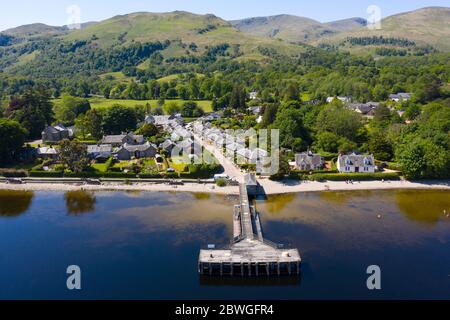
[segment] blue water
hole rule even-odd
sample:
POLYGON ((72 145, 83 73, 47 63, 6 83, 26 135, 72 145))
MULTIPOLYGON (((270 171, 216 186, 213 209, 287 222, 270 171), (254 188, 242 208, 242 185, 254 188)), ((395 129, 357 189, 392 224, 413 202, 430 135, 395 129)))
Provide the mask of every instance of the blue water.
POLYGON ((342 192, 312 193, 274 197, 255 203, 261 213, 265 236, 272 241, 292 244, 299 248, 303 261, 301 278, 261 279, 216 279, 200 278, 197 272, 197 260, 200 246, 212 243, 227 243, 232 237, 232 208, 237 199, 222 196, 184 193, 142 193, 110 192, 86 193, 40 192, 30 193, 0 192, 0 299, 349 299, 450 299, 450 220, 443 211, 450 212, 450 193, 443 191, 382 191, 378 192, 342 192), (70 265, 80 265, 82 291, 69 291, 66 286, 66 268, 70 265), (369 265, 380 265, 382 290, 371 291, 366 288, 366 270, 369 265))

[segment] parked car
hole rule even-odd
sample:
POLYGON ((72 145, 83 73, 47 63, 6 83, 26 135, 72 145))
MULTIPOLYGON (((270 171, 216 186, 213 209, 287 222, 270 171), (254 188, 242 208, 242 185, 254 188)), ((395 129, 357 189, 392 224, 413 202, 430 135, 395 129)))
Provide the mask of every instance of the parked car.
POLYGON ((218 180, 222 180, 229 181, 230 179, 230 177, 228 175, 224 174, 215 174, 214 177, 214 181, 217 182, 218 180))

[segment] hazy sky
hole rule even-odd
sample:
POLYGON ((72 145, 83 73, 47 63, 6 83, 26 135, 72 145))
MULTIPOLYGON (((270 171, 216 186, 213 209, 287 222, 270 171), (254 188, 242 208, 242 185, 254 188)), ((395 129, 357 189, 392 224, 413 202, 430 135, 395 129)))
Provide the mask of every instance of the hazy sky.
POLYGON ((1 3, 0 8, 0 30, 31 23, 40 22, 52 25, 64 25, 70 23, 67 8, 74 4, 80 8, 81 22, 97 21, 111 17, 115 15, 139 11, 162 12, 181 10, 197 13, 211 13, 228 20, 248 17, 272 15, 284 13, 308 17, 324 22, 353 17, 368 17, 367 10, 368 6, 373 5, 379 6, 383 17, 402 12, 429 6, 448 6, 449 0, 339 0, 194 0, 68 0, 14 0, 1 3))

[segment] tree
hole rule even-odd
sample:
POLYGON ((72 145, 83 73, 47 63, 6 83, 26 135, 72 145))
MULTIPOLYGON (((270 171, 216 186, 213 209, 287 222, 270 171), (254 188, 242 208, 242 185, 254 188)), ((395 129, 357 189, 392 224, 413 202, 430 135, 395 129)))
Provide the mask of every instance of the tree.
POLYGON ((128 132, 136 129, 137 123, 137 119, 135 111, 133 109, 117 104, 116 104, 108 108, 103 118, 103 129, 105 134, 120 134, 124 132, 128 132))
POLYGON ((102 114, 98 111, 94 109, 90 109, 86 114, 84 118, 85 118, 86 130, 92 137, 93 138, 97 140, 101 139, 103 135, 103 118, 102 114))
POLYGON ((140 134, 146 137, 152 137, 158 134, 159 133, 158 128, 153 124, 149 124, 147 123, 142 126, 142 127, 138 129, 136 133, 139 134, 140 134))
MULTIPOLYGON (((280 143, 282 147, 288 148, 292 148, 294 144, 296 138, 301 138, 305 143, 304 148, 310 139, 303 125, 303 121, 301 111, 293 108, 287 108, 282 110, 277 113, 275 122, 271 126, 272 129, 279 129, 280 133, 280 143)), ((301 151, 299 150, 293 150, 296 151, 301 151)))
POLYGON ((337 153, 339 148, 339 143, 340 137, 333 133, 325 131, 326 132, 322 132, 317 135, 315 143, 315 147, 320 150, 327 152, 337 153))
POLYGON ((14 154, 20 150, 24 143, 27 133, 26 129, 22 126, 16 121, 3 118, 0 118, 0 135, 1 139, 0 148, 0 163, 6 163, 12 160, 14 154))
POLYGON ((372 133, 369 140, 369 147, 370 153, 372 153, 376 159, 383 161, 389 161, 391 160, 393 156, 393 152, 392 147, 390 143, 387 139, 385 134, 384 133, 380 131, 375 131, 377 132, 372 133))
POLYGON ((273 174, 270 178, 272 180, 281 180, 287 176, 290 172, 290 167, 288 159, 286 154, 284 153, 280 153, 279 162, 279 168, 277 173, 273 174))
POLYGON ((14 97, 11 100, 5 114, 7 118, 17 121, 27 130, 29 139, 34 139, 39 138, 46 125, 50 125, 53 119, 53 105, 50 101, 50 95, 48 91, 42 88, 36 89, 28 89, 22 96, 14 97))
POLYGON ((341 106, 331 104, 324 107, 319 114, 317 118, 316 126, 318 133, 326 131, 332 132, 341 137, 345 137, 350 140, 354 141, 358 134, 359 129, 363 126, 362 119, 360 115, 341 106))
POLYGON ((181 115, 184 117, 197 118, 203 116, 204 112, 203 109, 200 108, 197 103, 192 101, 189 101, 184 103, 182 108, 181 111, 181 115))
POLYGON ((293 83, 289 83, 289 84, 284 92, 283 100, 287 102, 288 101, 295 101, 300 99, 298 87, 293 83))
POLYGON ((400 147, 397 154, 397 158, 402 168, 402 170, 406 178, 414 179, 429 178, 448 178, 450 175, 450 152, 444 148, 435 144, 430 140, 417 137, 400 147))
POLYGON ((89 163, 89 159, 87 153, 87 146, 83 144, 76 140, 68 140, 66 139, 60 142, 59 159, 60 162, 73 172, 81 172, 87 167, 89 163))
POLYGON ((230 103, 230 107, 236 110, 245 110, 246 108, 246 94, 245 90, 243 90, 241 86, 237 85, 233 88, 233 90, 231 94, 229 105, 230 103))
POLYGON ((181 109, 181 108, 177 102, 175 101, 172 101, 168 102, 165 109, 168 114, 173 115, 180 113, 181 109))
POLYGON ((76 119, 79 115, 84 114, 91 109, 90 104, 88 100, 67 95, 63 95, 61 103, 55 106, 55 116, 57 121, 61 122, 66 125, 73 125, 76 119))
POLYGON ((265 108, 262 121, 260 125, 261 125, 261 128, 266 128, 275 121, 277 112, 278 109, 276 105, 272 104, 270 104, 265 107, 265 108))
POLYGON ((86 136, 88 135, 89 131, 89 123, 87 118, 86 115, 80 115, 75 121, 75 127, 78 131, 83 140, 86 140, 86 136))

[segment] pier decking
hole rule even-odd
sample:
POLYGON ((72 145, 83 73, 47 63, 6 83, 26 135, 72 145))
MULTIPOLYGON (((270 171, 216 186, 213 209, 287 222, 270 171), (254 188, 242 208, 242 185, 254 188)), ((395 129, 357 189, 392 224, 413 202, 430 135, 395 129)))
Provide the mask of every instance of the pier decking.
POLYGON ((249 201, 246 184, 240 184, 240 204, 234 207, 233 224, 234 239, 229 247, 221 249, 211 248, 201 250, 198 263, 199 273, 203 275, 250 276, 291 275, 296 275, 300 273, 300 266, 301 260, 300 255, 297 249, 291 249, 264 239, 261 225, 260 216, 253 206, 251 206, 249 201))

